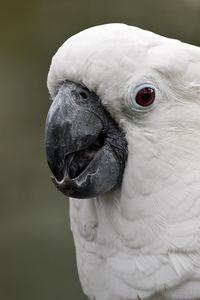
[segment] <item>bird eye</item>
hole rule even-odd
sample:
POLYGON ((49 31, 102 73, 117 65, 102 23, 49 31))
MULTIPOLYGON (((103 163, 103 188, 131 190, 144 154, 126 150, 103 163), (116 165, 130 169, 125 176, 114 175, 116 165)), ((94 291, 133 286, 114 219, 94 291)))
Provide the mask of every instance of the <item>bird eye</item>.
POLYGON ((153 108, 154 104, 154 103, 157 97, 156 94, 158 90, 158 89, 154 87, 151 83, 144 83, 146 84, 141 84, 135 87, 136 86, 133 86, 131 87, 129 97, 125 98, 127 99, 126 101, 127 105, 128 103, 129 109, 139 112, 149 111, 149 109, 153 108))
POLYGON ((143 87, 145 88, 141 88, 137 93, 135 99, 136 103, 141 106, 144 107, 150 106, 154 102, 155 98, 155 92, 154 88, 150 87, 143 87))

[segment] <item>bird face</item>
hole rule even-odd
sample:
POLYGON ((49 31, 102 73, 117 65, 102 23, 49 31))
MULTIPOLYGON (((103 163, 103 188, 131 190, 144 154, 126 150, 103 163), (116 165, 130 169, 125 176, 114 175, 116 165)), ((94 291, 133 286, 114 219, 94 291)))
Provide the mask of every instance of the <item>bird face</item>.
MULTIPOLYGON (((149 195, 156 186, 156 181, 160 181, 160 170, 162 165, 167 175, 172 170, 177 170, 181 155, 190 152, 193 145, 187 135, 188 128, 195 128, 193 138, 197 141, 199 124, 196 112, 199 108, 199 104, 193 100, 198 97, 199 87, 190 77, 198 71, 189 55, 190 49, 177 41, 171 40, 140 29, 120 24, 113 24, 94 27, 84 31, 67 40, 59 49, 53 58, 48 77, 48 87, 53 101, 48 114, 46 124, 46 146, 47 160, 53 175, 53 183, 66 195, 78 198, 88 198, 103 194, 122 184, 122 179, 126 177, 124 185, 131 195, 131 198, 140 185, 140 194, 147 188, 149 195), (192 68, 188 67, 189 61, 192 68)), ((197 55, 195 49, 193 55, 197 55)))

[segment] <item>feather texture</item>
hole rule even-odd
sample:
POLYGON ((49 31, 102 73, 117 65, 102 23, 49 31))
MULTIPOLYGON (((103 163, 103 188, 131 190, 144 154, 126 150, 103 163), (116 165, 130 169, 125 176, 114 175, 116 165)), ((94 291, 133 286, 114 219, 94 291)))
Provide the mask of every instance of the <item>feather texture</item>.
POLYGON ((62 81, 70 80, 84 84, 101 98, 103 104, 113 117, 125 131, 129 149, 127 166, 124 173, 122 185, 119 189, 97 198, 81 200, 70 199, 70 210, 71 226, 75 242, 79 275, 83 289, 90 299, 103 300, 131 300, 140 299, 163 300, 175 299, 187 300, 200 299, 200 95, 200 49, 196 47, 124 24, 110 24, 95 27, 84 31, 72 37, 63 44, 53 58, 48 77, 48 87, 51 95, 54 96, 62 81), (130 89, 145 83, 151 83, 156 88, 156 99, 154 107, 148 111, 135 112, 130 103, 130 89))

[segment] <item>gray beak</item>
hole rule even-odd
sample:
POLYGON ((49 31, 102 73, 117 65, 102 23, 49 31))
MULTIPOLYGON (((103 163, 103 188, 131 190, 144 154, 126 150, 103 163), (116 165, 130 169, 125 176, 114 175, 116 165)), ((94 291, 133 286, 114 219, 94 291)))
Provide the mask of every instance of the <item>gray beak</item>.
POLYGON ((47 161, 54 176, 52 178, 54 183, 59 190, 68 196, 78 198, 88 198, 97 196, 103 194, 120 185, 127 157, 127 143, 123 132, 103 107, 100 100, 96 95, 81 85, 66 80, 60 88, 49 110, 46 122, 45 139, 47 161))

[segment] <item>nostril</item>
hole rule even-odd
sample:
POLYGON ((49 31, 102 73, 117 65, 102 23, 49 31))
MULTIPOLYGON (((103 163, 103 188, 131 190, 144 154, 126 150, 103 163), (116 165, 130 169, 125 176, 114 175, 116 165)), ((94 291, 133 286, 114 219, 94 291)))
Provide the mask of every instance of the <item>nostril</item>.
POLYGON ((80 95, 83 99, 87 99, 88 97, 87 93, 82 91, 81 93, 80 91, 80 95))

